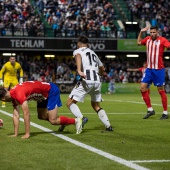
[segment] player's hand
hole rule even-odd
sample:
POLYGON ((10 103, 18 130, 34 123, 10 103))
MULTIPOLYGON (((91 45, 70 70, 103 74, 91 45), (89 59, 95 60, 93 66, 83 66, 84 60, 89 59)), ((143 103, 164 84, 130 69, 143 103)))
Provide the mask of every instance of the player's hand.
POLYGON ((19 81, 19 83, 23 83, 23 78, 20 78, 19 81))
POLYGON ((0 80, 0 86, 3 86, 4 84, 3 80, 1 78, 0 80))
POLYGON ((86 79, 86 75, 82 72, 79 72, 79 74, 81 77, 82 78, 86 79))
POLYGON ((149 28, 150 27, 146 27, 142 29, 141 28, 141 32, 144 32, 148 30, 149 28))

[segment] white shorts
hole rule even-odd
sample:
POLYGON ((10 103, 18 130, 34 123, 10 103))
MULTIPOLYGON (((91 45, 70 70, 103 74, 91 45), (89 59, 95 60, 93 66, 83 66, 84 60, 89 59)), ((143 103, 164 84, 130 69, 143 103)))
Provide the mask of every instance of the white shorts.
POLYGON ((91 101, 96 102, 100 102, 102 101, 101 94, 101 85, 103 85, 99 82, 93 82, 95 81, 91 82, 81 81, 79 85, 76 85, 72 91, 71 92, 69 96, 69 98, 71 98, 79 102, 84 102, 84 99, 87 93, 88 94, 91 96, 91 101))

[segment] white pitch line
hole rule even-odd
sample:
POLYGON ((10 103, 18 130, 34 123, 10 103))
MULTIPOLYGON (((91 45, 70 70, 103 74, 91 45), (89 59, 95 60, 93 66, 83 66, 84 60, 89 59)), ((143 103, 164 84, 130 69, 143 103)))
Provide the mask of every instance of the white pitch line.
MULTIPOLYGON (((145 105, 146 104, 142 101, 141 102, 139 101, 140 102, 134 101, 130 101, 126 100, 128 101, 122 100, 116 100, 104 99, 104 101, 117 102, 128 103, 141 104, 145 105)), ((158 104, 152 103, 152 105, 158 106, 162 106, 162 104, 158 104)), ((85 99, 91 100, 91 98, 87 98, 85 99)), ((167 106, 170 107, 170 105, 167 106)), ((140 99, 142 100, 144 99, 140 99)))
MULTIPOLYGON (((145 106, 145 103, 143 102, 138 102, 132 101, 118 100, 109 100, 105 99, 104 101, 118 102, 125 103, 129 103, 140 104, 144 104, 145 106)), ((152 105, 158 106, 162 106, 162 104, 156 104, 152 103, 152 105)), ((170 105, 167 106, 170 107, 170 105)))
MULTIPOLYGON (((99 149, 93 147, 85 144, 83 143, 68 137, 61 134, 57 134, 51 130, 35 123, 31 122, 30 124, 35 127, 43 131, 50 133, 55 136, 71 143, 82 148, 86 149, 99 155, 111 160, 119 163, 135 170, 149 170, 149 169, 142 166, 136 164, 130 161, 128 161, 126 160, 111 154, 103 151, 99 149)), ((9 113, 5 111, 1 110, 0 111, 0 112, 8 116, 12 117, 12 114, 9 113)), ((24 119, 22 118, 20 118, 20 121, 24 122, 24 119)))
POLYGON ((132 162, 139 163, 143 163, 152 162, 150 163, 157 162, 170 162, 170 160, 138 160, 134 161, 129 161, 132 162))

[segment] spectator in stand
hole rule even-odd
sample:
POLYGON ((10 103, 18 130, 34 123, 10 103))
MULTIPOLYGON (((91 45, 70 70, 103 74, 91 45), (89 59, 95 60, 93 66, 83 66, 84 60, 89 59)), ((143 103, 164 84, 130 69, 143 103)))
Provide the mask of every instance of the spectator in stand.
MULTIPOLYGON (((157 1, 153 0, 147 1, 140 1, 126 0, 127 4, 132 11, 132 13, 138 18, 136 19, 142 20, 140 19, 145 18, 146 21, 152 22, 154 18, 155 21, 154 22, 155 26, 158 26, 160 29, 160 34, 162 34, 164 28, 163 25, 165 25, 169 23, 169 21, 165 18, 170 18, 170 14, 168 10, 170 5, 169 6, 170 2, 166 0, 157 1)), ((168 34, 164 36, 167 36, 169 39, 170 35, 168 34)), ((151 25, 153 25, 152 23, 151 25)))

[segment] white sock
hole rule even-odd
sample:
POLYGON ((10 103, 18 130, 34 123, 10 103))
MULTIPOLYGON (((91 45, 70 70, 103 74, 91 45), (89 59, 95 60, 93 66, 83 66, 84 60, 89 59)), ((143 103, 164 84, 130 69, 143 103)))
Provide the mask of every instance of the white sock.
POLYGON ((78 106, 74 103, 72 103, 69 108, 71 112, 72 112, 75 117, 79 118, 83 118, 83 116, 78 106))
POLYGON ((168 112, 167 111, 163 111, 163 114, 168 115, 168 112))
POLYGON ((101 109, 102 110, 99 110, 98 114, 99 118, 105 126, 107 129, 110 125, 110 123, 106 113, 105 110, 101 109))
POLYGON ((150 107, 149 106, 148 111, 153 111, 153 109, 154 108, 150 107))

